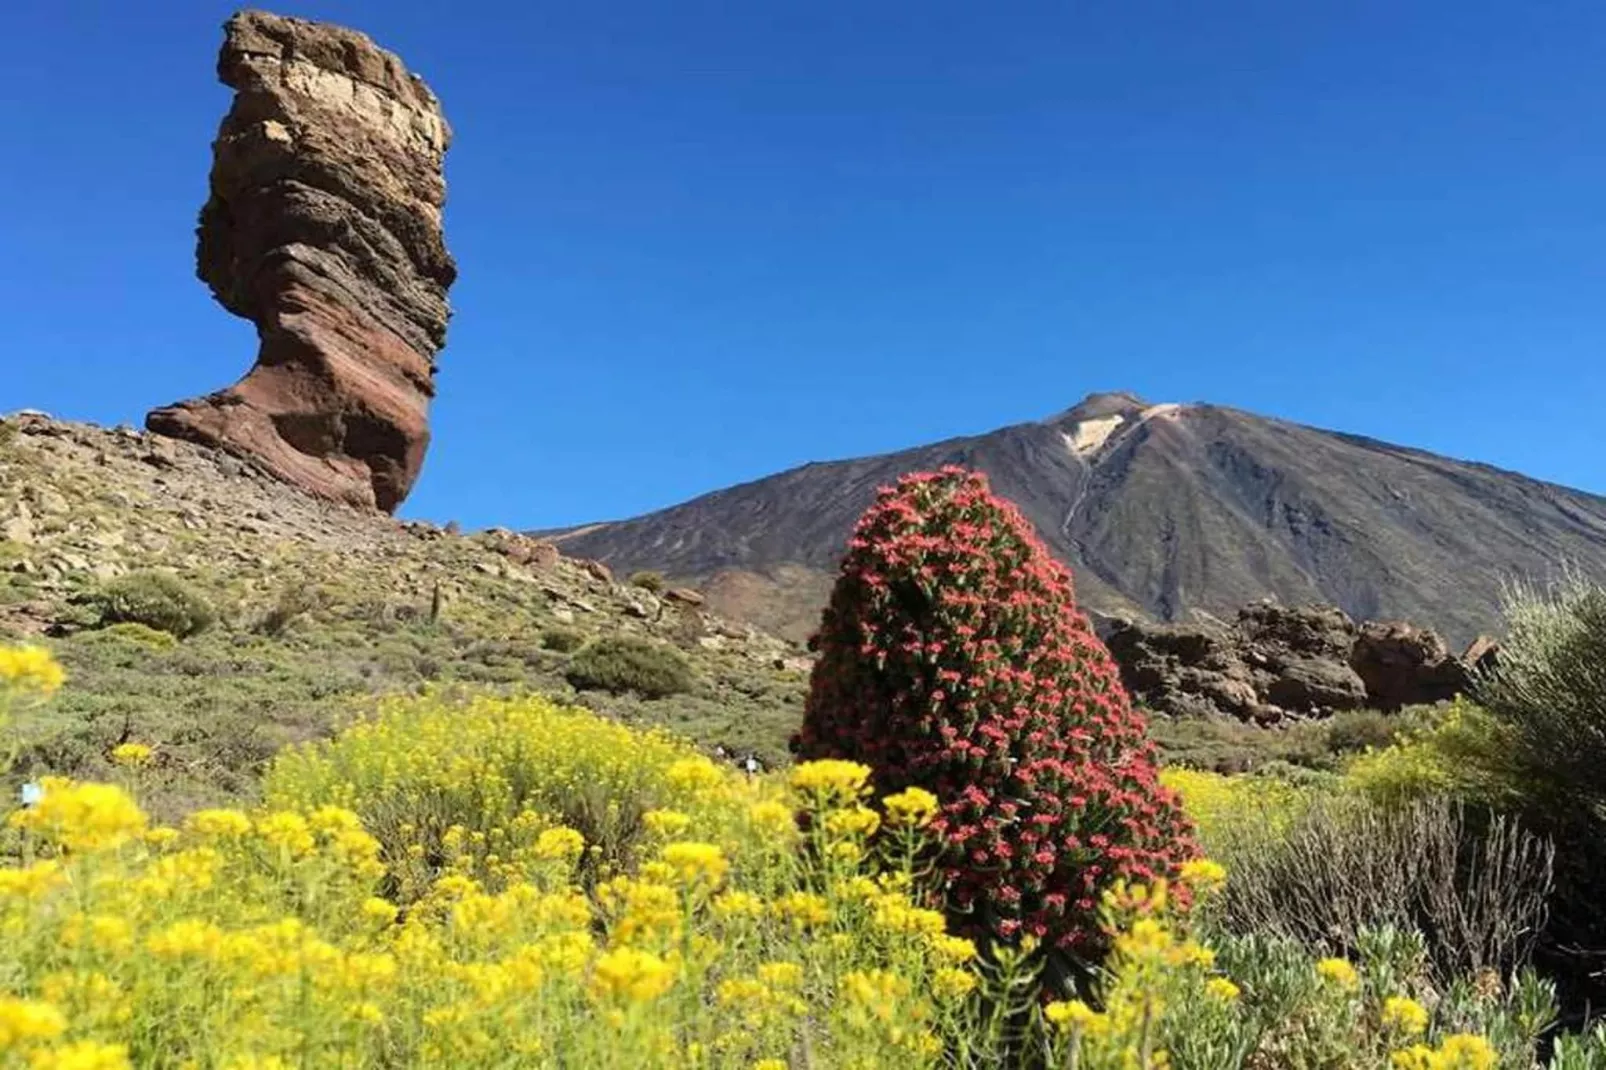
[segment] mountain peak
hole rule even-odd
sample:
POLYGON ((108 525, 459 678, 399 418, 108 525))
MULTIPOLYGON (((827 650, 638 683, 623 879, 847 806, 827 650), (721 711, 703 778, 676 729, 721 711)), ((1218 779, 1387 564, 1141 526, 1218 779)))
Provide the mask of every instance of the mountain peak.
POLYGON ((1062 435, 1068 448, 1080 457, 1088 458, 1105 448, 1106 444, 1118 441, 1129 432, 1157 417, 1175 418, 1184 407, 1175 403, 1152 404, 1129 392, 1091 393, 1076 405, 1047 422, 1062 435))
POLYGON ((1149 402, 1132 393, 1124 391, 1090 393, 1074 406, 1062 412, 1048 422, 1058 426, 1078 423, 1085 420, 1106 418, 1114 415, 1126 416, 1151 407, 1149 402))

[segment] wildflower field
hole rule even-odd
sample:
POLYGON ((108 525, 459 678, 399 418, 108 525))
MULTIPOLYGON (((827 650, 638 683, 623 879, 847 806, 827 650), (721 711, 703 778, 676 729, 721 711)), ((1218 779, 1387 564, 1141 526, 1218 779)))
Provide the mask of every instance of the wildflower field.
MULTIPOLYGON (((1083 995, 1039 990, 1033 943, 987 948, 951 934, 921 859, 936 800, 918 789, 872 800, 866 766, 826 759, 758 779, 715 764, 678 742, 534 699, 446 702, 402 700, 331 742, 285 753, 270 772, 263 808, 197 811, 176 827, 152 827, 135 801, 147 747, 121 747, 122 785, 46 781, 41 799, 8 820, 16 864, 0 871, 1 1050, 7 1067, 656 1066, 672 1067, 991 1066, 1010 1060, 1079 1067, 1382 1066, 1437 1068, 1524 1065, 1552 1013, 1544 987, 1528 978, 1509 992, 1429 990, 1412 940, 1380 933, 1356 960, 1316 960, 1293 946, 1202 939, 1223 874, 1212 862, 1189 863, 1179 877, 1197 905, 1184 909, 1168 882, 1111 888, 1103 902, 1114 950, 1095 984, 1083 995)), ((59 682, 39 653, 10 662, 12 698, 59 682)))
MULTIPOLYGON (((688 742, 535 696, 436 693, 392 698, 337 735, 278 753, 251 807, 199 809, 159 825, 139 801, 164 744, 126 739, 107 747, 111 783, 40 777, 7 808, 0 848, 0 1069, 361 1067, 810 1068, 1157 1070, 1606 1070, 1606 1031, 1562 1022, 1555 981, 1527 966, 1554 884, 1556 845, 1487 808, 1472 815, 1431 793, 1493 781, 1466 776, 1485 715, 1456 707, 1430 733, 1357 760, 1350 776, 1316 784, 1158 768, 1143 720, 1030 529, 977 479, 948 470, 888 487, 859 529, 827 617, 795 766, 755 776, 709 758, 688 742)), ((0 737, 12 746, 15 714, 46 703, 68 682, 46 648, 0 645, 0 737)))

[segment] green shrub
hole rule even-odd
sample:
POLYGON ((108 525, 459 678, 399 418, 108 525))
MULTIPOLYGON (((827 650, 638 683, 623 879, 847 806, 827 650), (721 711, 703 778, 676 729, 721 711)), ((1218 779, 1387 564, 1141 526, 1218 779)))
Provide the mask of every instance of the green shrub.
POLYGON ((1215 839, 1212 849, 1231 875, 1221 904, 1221 923, 1232 933, 1280 936, 1335 953, 1353 951, 1365 930, 1388 927, 1425 934, 1429 956, 1443 980, 1491 968, 1502 973, 1526 961, 1545 916, 1555 855, 1552 845, 1504 816, 1491 817, 1444 798, 1426 798, 1385 806, 1356 795, 1314 798, 1281 834, 1241 824, 1215 839))
POLYGON ((157 650, 167 650, 175 648, 178 641, 172 633, 154 628, 132 620, 111 625, 101 630, 101 634, 114 637, 157 650))
POLYGON ((0 420, 0 451, 10 446, 17 436, 18 432, 16 424, 5 420, 0 420))
POLYGON ((666 586, 665 578, 659 572, 643 570, 633 573, 628 579, 629 584, 654 593, 662 592, 666 586))
POLYGON ((541 644, 545 649, 560 653, 571 653, 580 648, 585 643, 585 634, 574 628, 555 626, 546 629, 541 636, 541 644))
MULTIPOLYGON (((1504 609, 1508 631, 1493 668, 1477 675, 1472 693, 1488 714, 1482 737, 1447 759, 1512 809, 1518 809, 1557 843, 1556 882, 1549 922, 1535 958, 1560 983, 1566 1004, 1576 1013, 1606 1001, 1606 975, 1600 968, 1606 942, 1606 913, 1600 890, 1606 883, 1606 724, 1606 587, 1571 570, 1546 586, 1516 584, 1507 589, 1504 609)), ((1434 741, 1445 748, 1468 740, 1434 741)))
POLYGON ((203 631, 215 622, 215 612, 207 599, 170 572, 149 570, 132 573, 107 582, 95 598, 101 624, 135 623, 168 633, 181 640, 203 631))
POLYGON ((1505 611, 1508 633, 1494 668, 1475 681, 1475 697, 1510 730, 1511 755, 1531 789, 1569 806, 1584 805, 1606 816, 1606 714, 1606 588, 1572 573, 1544 589, 1518 585, 1508 590, 1505 611))
POLYGON ((1338 712, 1326 722, 1326 737, 1328 749, 1338 755, 1389 746, 1401 731, 1403 723, 1400 718, 1375 710, 1363 709, 1338 712))
POLYGON ((695 682, 690 665, 678 650, 650 640, 629 636, 608 636, 590 643, 576 654, 564 674, 574 687, 584 690, 598 690, 618 694, 633 692, 646 698, 660 698, 689 691, 695 682))

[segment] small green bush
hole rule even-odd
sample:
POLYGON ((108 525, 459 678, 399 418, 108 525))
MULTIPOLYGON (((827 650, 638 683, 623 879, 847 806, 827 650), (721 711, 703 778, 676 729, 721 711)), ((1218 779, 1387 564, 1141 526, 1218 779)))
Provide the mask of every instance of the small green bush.
POLYGON ((17 435, 17 426, 13 423, 4 420, 0 420, 0 449, 4 449, 12 443, 17 435))
POLYGON ((558 626, 547 628, 541 635, 541 644, 545 649, 559 653, 571 653, 579 649, 585 642, 585 634, 576 629, 558 626))
POLYGON ((1327 747, 1333 752, 1341 754, 1385 747, 1393 743, 1400 732, 1402 723, 1399 719, 1376 710, 1363 709, 1339 712, 1326 722, 1327 747))
POLYGON ((1505 610, 1508 632, 1494 668, 1475 681, 1475 697, 1493 716, 1511 728, 1511 757, 1520 765, 1522 777, 1535 796, 1570 807, 1582 804, 1606 818, 1606 780, 1600 773, 1606 766, 1606 588, 1573 573, 1545 588, 1519 586, 1508 589, 1505 610))
POLYGON ((146 646, 156 650, 167 650, 175 648, 178 641, 172 633, 154 628, 132 620, 111 625, 101 630, 101 634, 116 637, 138 645, 146 646))
POLYGON ((147 569, 108 581, 96 598, 101 624, 138 623, 183 639, 203 631, 215 622, 215 613, 208 600, 172 573, 147 569))
POLYGON ((659 572, 643 570, 633 573, 627 581, 631 585, 646 590, 652 593, 660 593, 666 588, 665 578, 659 572))
POLYGON ((1209 770, 1228 775, 1258 771, 1269 763, 1279 762, 1311 769, 1332 770, 1339 764, 1329 749, 1326 723, 1319 721, 1298 721, 1288 725, 1270 728, 1224 720, 1174 718, 1163 716, 1150 716, 1151 735, 1168 763, 1209 770))
POLYGON ((583 690, 599 690, 617 694, 633 692, 645 698, 661 698, 690 691, 694 681, 691 668, 682 654, 673 648, 644 639, 628 636, 609 636, 597 640, 582 648, 574 657, 565 674, 571 685, 583 690))

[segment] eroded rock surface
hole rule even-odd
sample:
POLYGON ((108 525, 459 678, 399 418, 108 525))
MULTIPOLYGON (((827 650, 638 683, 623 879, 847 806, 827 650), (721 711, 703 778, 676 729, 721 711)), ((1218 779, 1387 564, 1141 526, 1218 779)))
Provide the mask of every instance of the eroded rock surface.
POLYGON ((219 79, 236 93, 213 147, 210 197, 200 213, 196 270, 225 308, 256 323, 260 342, 256 364, 239 383, 216 393, 152 411, 146 421, 152 431, 225 449, 253 460, 273 475, 324 498, 392 512, 406 496, 420 471, 429 438, 426 412, 433 393, 434 354, 444 345, 449 312, 446 295, 457 269, 442 239, 443 159, 452 135, 435 95, 393 55, 351 29, 247 10, 228 20, 218 63, 219 79))
POLYGON ((1316 605, 1292 608, 1262 601, 1243 608, 1233 623, 1160 624, 1117 618, 1101 620, 1100 631, 1121 668, 1124 683, 1146 707, 1180 718, 1223 716, 1267 725, 1291 718, 1327 716, 1339 711, 1364 707, 1387 710, 1448 699, 1466 689, 1474 663, 1491 656, 1476 645, 1460 658, 1450 653, 1443 639, 1432 631, 1401 622, 1355 622, 1336 607, 1316 605))

